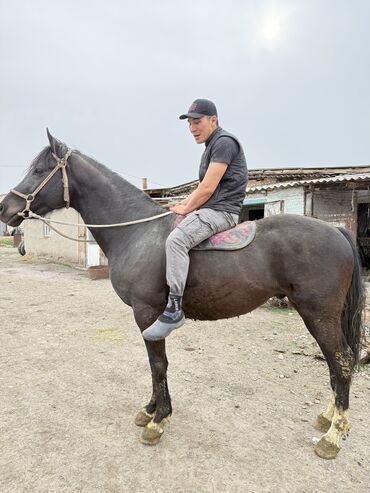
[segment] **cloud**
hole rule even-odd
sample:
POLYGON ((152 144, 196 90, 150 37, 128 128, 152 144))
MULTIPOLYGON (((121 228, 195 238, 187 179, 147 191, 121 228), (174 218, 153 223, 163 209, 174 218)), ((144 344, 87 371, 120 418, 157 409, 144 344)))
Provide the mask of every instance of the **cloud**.
POLYGON ((230 1, 140 0, 136 2, 71 0, 57 1, 36 0, 32 2, 14 0, 0 5, 0 88, 0 192, 10 188, 18 180, 19 168, 2 168, 1 165, 27 164, 47 142, 44 134, 46 125, 61 139, 119 171, 149 178, 149 182, 173 185, 196 178, 199 158, 203 148, 196 146, 179 116, 197 96, 215 100, 220 111, 221 124, 236 134, 245 145, 250 167, 369 163, 370 151, 368 109, 370 105, 368 86, 370 45, 368 22, 370 4, 365 0, 350 4, 333 0, 302 2, 284 0, 230 1), (276 25, 265 38, 260 33, 272 17, 276 25))

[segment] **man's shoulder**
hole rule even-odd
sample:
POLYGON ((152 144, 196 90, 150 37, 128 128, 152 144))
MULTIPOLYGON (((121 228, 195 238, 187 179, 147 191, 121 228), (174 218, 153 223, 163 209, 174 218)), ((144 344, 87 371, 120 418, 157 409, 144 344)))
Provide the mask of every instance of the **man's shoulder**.
POLYGON ((238 139, 234 136, 230 134, 221 134, 215 141, 213 145, 214 148, 224 147, 228 147, 238 149, 240 144, 239 143, 238 139))

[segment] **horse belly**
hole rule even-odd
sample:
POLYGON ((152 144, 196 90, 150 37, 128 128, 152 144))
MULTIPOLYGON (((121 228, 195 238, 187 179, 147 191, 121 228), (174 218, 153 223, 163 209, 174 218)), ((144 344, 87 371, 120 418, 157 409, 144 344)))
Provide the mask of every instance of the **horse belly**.
POLYGON ((224 288, 219 290, 210 289, 206 290, 190 289, 185 291, 183 307, 186 317, 196 320, 215 320, 235 317, 245 314, 253 310, 265 302, 270 296, 263 293, 253 293, 238 289, 232 290, 228 292, 224 288))
MULTIPOLYGON (((251 265, 249 269, 239 263, 231 262, 233 253, 227 251, 229 263, 223 257, 219 263, 219 256, 206 254, 207 258, 201 258, 202 262, 191 262, 188 279, 184 295, 184 309, 186 317, 197 320, 215 320, 240 316, 253 310, 262 304, 274 294, 262 280, 264 276, 258 276, 251 265), (220 267, 215 269, 215 265, 220 267), (249 273, 246 277, 245 272, 249 273)), ((203 256, 205 252, 200 252, 203 256)))

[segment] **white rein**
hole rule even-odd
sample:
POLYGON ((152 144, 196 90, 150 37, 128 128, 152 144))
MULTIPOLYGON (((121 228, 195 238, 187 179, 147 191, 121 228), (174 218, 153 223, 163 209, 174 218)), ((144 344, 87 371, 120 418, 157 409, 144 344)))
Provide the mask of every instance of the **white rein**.
POLYGON ((64 200, 68 209, 70 200, 69 198, 68 179, 66 169, 68 163, 68 159, 73 151, 69 149, 63 158, 60 158, 53 153, 52 154, 58 164, 45 179, 41 183, 32 194, 27 195, 12 189, 11 192, 26 200, 26 208, 17 214, 21 216, 25 219, 36 219, 41 221, 49 226, 53 230, 60 235, 73 241, 89 243, 90 242, 95 242, 95 240, 84 240, 71 237, 61 232, 51 225, 51 223, 88 228, 102 228, 123 227, 132 225, 151 221, 168 215, 174 213, 170 211, 146 218, 121 223, 105 224, 81 224, 49 219, 36 214, 30 210, 31 203, 39 192, 48 182, 57 171, 61 168, 64 190, 64 200))

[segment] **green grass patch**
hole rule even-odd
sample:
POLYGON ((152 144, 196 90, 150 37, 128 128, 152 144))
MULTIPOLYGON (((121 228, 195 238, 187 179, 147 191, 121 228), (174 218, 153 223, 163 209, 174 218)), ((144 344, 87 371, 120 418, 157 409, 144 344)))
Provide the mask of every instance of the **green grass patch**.
POLYGON ((262 305, 261 304, 260 308, 265 309, 269 311, 283 313, 287 314, 290 313, 295 313, 296 311, 294 308, 290 307, 289 308, 283 307, 275 307, 266 303, 262 305))
POLYGON ((370 364, 365 364, 355 369, 356 374, 357 373, 369 373, 370 376, 370 364))
POLYGON ((10 237, 6 236, 4 237, 0 237, 0 246, 11 247, 13 247, 13 237, 10 237))

